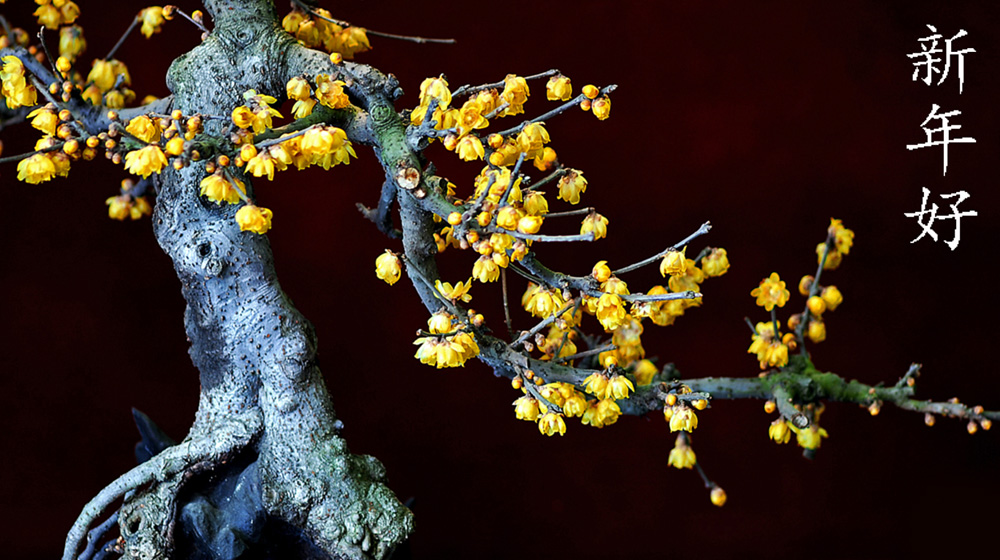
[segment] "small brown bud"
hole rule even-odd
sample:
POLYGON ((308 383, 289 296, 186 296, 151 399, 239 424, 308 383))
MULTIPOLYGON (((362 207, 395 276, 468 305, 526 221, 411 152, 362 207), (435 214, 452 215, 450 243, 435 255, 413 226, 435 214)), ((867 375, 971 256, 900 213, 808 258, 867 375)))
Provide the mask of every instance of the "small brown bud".
POLYGON ((121 164, 122 158, 121 154, 117 153, 114 153, 111 159, 113 163, 117 165, 121 164))
POLYGON ((677 403, 677 398, 676 394, 672 393, 668 393, 665 399, 665 403, 669 406, 673 406, 677 403))
POLYGON ((975 421, 969 421, 966 427, 969 434, 975 434, 978 430, 978 426, 975 421))
POLYGON ((980 426, 981 426, 983 430, 989 431, 992 425, 992 421, 989 419, 984 418, 980 420, 980 426))
POLYGON ((773 413, 776 409, 776 402, 775 402, 771 400, 767 400, 764 404, 764 409, 767 414, 769 414, 773 413))
POLYGON ((925 413, 924 419, 925 425, 929 426, 933 426, 935 424, 935 420, 936 420, 934 415, 928 412, 929 413, 925 413))

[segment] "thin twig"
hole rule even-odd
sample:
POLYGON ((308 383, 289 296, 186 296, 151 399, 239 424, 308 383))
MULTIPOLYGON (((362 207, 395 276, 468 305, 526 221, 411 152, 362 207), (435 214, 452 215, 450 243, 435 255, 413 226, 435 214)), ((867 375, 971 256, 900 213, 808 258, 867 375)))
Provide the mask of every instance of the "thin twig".
MULTIPOLYGON (((484 84, 477 86, 472 86, 467 84, 462 86, 453 92, 453 97, 457 97, 467 93, 471 93, 491 89, 496 89, 506 85, 504 80, 499 82, 484 84)), ((551 69, 541 73, 523 77, 527 81, 543 78, 550 77, 560 73, 558 69, 551 69)))
POLYGON ((556 320, 577 303, 577 298, 552 315, 542 320, 531 329, 523 334, 511 344, 512 347, 516 347, 535 334, 556 320))
MULTIPOLYGON (((428 43, 445 44, 455 44, 456 40, 452 38, 427 38, 415 36, 401 35, 384 32, 363 28, 367 34, 393 39, 407 41, 422 44, 428 43)), ((292 3, 313 16, 342 27, 353 27, 350 23, 342 20, 338 20, 322 15, 300 0, 292 0, 292 3)))
POLYGON ((655 255, 637 263, 624 267, 613 272, 614 275, 618 275, 635 270, 656 262, 662 258, 666 253, 679 247, 683 248, 688 243, 698 237, 707 233, 711 228, 711 222, 705 222, 693 233, 684 239, 675 244, 668 247, 662 251, 655 255))
POLYGON ((505 318, 505 322, 508 330, 508 335, 513 339, 513 334, 512 323, 509 310, 507 289, 506 268, 501 269, 501 278, 503 302, 505 318))
MULTIPOLYGON (((111 60, 127 38, 136 27, 140 21, 140 19, 137 15, 132 21, 124 33, 117 42, 111 49, 103 60, 111 60)), ((177 11, 185 15, 178 9, 177 11)))
POLYGON ((617 345, 613 344, 608 344, 608 345, 584 351, 571 355, 563 357, 558 357, 551 361, 555 363, 560 363, 569 361, 617 349, 617 345))

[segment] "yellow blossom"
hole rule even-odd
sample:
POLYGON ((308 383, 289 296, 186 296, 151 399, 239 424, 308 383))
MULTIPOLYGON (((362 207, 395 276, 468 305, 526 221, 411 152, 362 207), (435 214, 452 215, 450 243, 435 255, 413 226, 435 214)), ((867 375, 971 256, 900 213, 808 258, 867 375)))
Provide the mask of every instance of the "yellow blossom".
POLYGON ((669 251, 664 255, 659 268, 660 272, 663 277, 669 276, 676 276, 685 274, 687 260, 685 255, 686 249, 686 245, 680 252, 673 250, 669 251))
POLYGON ((142 21, 141 32, 146 38, 150 38, 155 33, 159 33, 165 20, 163 13, 163 8, 159 6, 151 6, 140 11, 139 17, 142 21))
POLYGON ((11 55, 2 57, 3 66, 0 72, 0 81, 2 81, 2 93, 6 100, 7 107, 13 109, 23 106, 33 106, 37 104, 37 94, 34 86, 27 83, 24 65, 18 57, 11 55))
MULTIPOLYGON (((428 321, 428 329, 431 334, 450 334, 454 329, 454 316, 442 310, 433 314, 428 321)), ((399 271, 397 269, 396 274, 397 280, 399 275, 399 271)), ((387 250, 383 257, 387 254, 392 254, 387 250)), ((376 264, 378 269, 378 261, 376 264)), ((398 268, 398 261, 396 264, 398 268)))
POLYGON ((837 252, 843 255, 848 255, 853 243, 854 235, 853 231, 844 227, 841 220, 831 218, 831 222, 827 232, 834 237, 834 242, 837 252))
POLYGON ((810 340, 816 343, 822 342, 826 337, 826 327, 824 322, 820 319, 813 318, 810 321, 808 326, 807 335, 810 340))
POLYGON ((823 269, 826 270, 832 270, 838 268, 841 263, 843 255, 835 249, 830 249, 827 255, 826 261, 824 263, 823 260, 823 255, 827 248, 826 242, 817 245, 816 249, 817 257, 817 263, 823 262, 823 269))
POLYGON ((251 204, 247 204, 240 208, 237 212, 235 216, 236 221, 240 227, 240 231, 251 231, 258 234, 265 234, 271 227, 272 218, 273 214, 271 210, 251 204))
POLYGON ((311 92, 311 88, 307 80, 301 77, 294 77, 286 83, 286 92, 289 99, 300 101, 310 99, 311 92))
POLYGON ((622 301, 618 294, 610 293, 606 293, 601 295, 597 302, 596 315, 604 328, 608 331, 613 331, 623 324, 627 315, 622 301))
POLYGON ((799 428, 789 423, 788 428, 796 434, 797 442, 799 446, 805 449, 813 450, 819 448, 821 444, 821 438, 829 437, 827 431, 815 424, 813 424, 806 428, 799 428))
POLYGON ((350 101, 344 89, 345 82, 338 80, 334 80, 328 75, 324 74, 320 74, 315 76, 314 80, 316 84, 315 96, 321 104, 332 109, 339 109, 344 108, 350 105, 350 101))
POLYGON ((159 127, 154 120, 144 115, 140 115, 130 120, 126 127, 126 131, 134 136, 141 141, 147 143, 151 143, 159 141, 160 137, 160 131, 159 127))
POLYGON ((722 248, 713 248, 710 253, 701 260, 701 268, 705 275, 709 277, 717 277, 723 275, 728 271, 730 264, 728 259, 726 250, 722 248))
POLYGON ((62 21, 62 17, 59 10, 54 6, 50 4, 46 4, 39 6, 33 14, 37 17, 38 23, 49 29, 57 29, 62 21))
POLYGON ((555 150, 550 147, 546 147, 537 155, 536 155, 533 161, 533 165, 540 171, 549 171, 556 164, 557 156, 555 150))
POLYGON ((551 101, 559 100, 566 101, 572 97, 572 86, 569 78, 562 75, 558 75, 550 78, 546 85, 546 98, 551 101))
POLYGON ((543 216, 549 212, 549 207, 543 193, 535 191, 531 191, 524 198, 523 203, 523 207, 526 213, 530 216, 543 216))
POLYGON ((401 261, 395 254, 387 250, 376 259, 376 276, 390 285, 395 284, 399 279, 401 275, 401 261))
POLYGON ((300 119, 310 115, 318 101, 314 99, 297 100, 293 105, 292 110, 292 114, 295 119, 300 119))
POLYGON ((554 289, 534 289, 531 293, 524 305, 524 309, 536 317, 548 317, 556 313, 566 305, 559 291, 554 289))
POLYGON ((692 408, 682 405, 675 405, 672 409, 672 413, 669 422, 671 432, 680 431, 684 431, 691 432, 697 428, 698 422, 697 416, 692 408))
POLYGON ((421 84, 419 90, 419 104, 426 108, 429 104, 431 99, 437 100, 439 109, 447 109, 452 98, 447 81, 443 75, 436 78, 426 78, 421 84))
POLYGON ((771 423, 768 430, 768 437, 779 444, 789 443, 788 442, 791 436, 791 432, 788 424, 783 417, 781 417, 771 423))
POLYGON ((70 62, 74 62, 77 58, 86 49, 86 42, 83 36, 83 31, 81 27, 76 25, 62 27, 60 31, 59 50, 60 56, 67 58, 70 62))
POLYGON ((611 276, 611 271, 607 264, 607 261, 602 260, 595 264, 592 270, 591 276, 599 282, 603 283, 609 280, 611 276))
POLYGON ((611 102, 609 96, 602 96, 592 102, 591 110, 594 115, 599 120, 604 120, 608 118, 611 110, 611 102))
POLYGON ((530 94, 529 88, 524 78, 509 73, 504 79, 505 86, 500 96, 503 101, 509 106, 501 112, 499 116, 507 116, 520 114, 524 112, 523 106, 530 94))
POLYGON ((674 447, 671 451, 668 458, 668 465, 678 469, 689 468, 693 468, 697 461, 696 456, 692 448, 687 444, 682 435, 678 435, 674 447))
POLYGON ((589 425, 596 428, 601 428, 605 426, 598 416, 598 401, 594 400, 591 400, 587 402, 588 407, 581 416, 581 423, 585 425, 589 425))
POLYGON ((465 161, 473 161, 477 159, 483 159, 485 153, 483 145, 479 138, 473 135, 466 135, 460 139, 456 149, 459 158, 465 161))
POLYGON ((628 399, 630 395, 629 391, 635 392, 633 384, 627 377, 619 375, 613 375, 610 380, 608 390, 612 399, 628 399))
POLYGON ((473 130, 485 128, 490 125, 488 121, 484 116, 485 112, 482 103, 480 103, 476 97, 465 102, 459 110, 457 121, 457 126, 459 135, 465 135, 473 130))
POLYGON ((224 201, 230 204, 234 204, 238 203, 242 200, 241 193, 244 197, 246 193, 244 183, 233 176, 232 181, 225 173, 220 170, 208 176, 200 181, 200 194, 205 196, 210 200, 219 204, 224 201))
POLYGON ((826 286, 821 292, 820 296, 825 303, 828 310, 833 311, 843 302, 843 297, 837 286, 826 286))
POLYGON ((258 178, 266 175, 269 180, 273 180, 275 171, 275 163, 269 152, 266 150, 260 153, 246 162, 246 172, 251 174, 258 178))
POLYGON ((593 233, 595 240, 603 238, 607 236, 607 229, 608 219, 601 215, 595 212, 591 212, 581 223, 580 235, 583 235, 589 233, 593 233))
POLYGON ((478 258, 473 267, 472 276, 476 279, 483 283, 496 281, 499 277, 500 273, 500 268, 491 256, 482 255, 478 258))
POLYGON ((472 278, 469 278, 465 283, 461 282, 456 283, 454 287, 449 283, 438 280, 435 281, 435 288, 444 298, 452 301, 459 300, 466 303, 472 299, 472 295, 467 293, 471 287, 472 278))
POLYGON ((600 89, 595 86, 591 84, 583 86, 582 92, 588 100, 592 100, 596 98, 600 91, 600 89))
POLYGON ((550 141, 550 135, 542 123, 527 123, 518 134, 515 141, 519 152, 523 152, 526 158, 533 158, 541 152, 545 144, 550 141))
POLYGON ((597 402, 595 414, 597 421, 604 426, 610 425, 615 423, 621 414, 620 408, 614 400, 608 399, 604 399, 597 402))
POLYGON ((632 372, 636 379, 636 384, 640 386, 645 386, 651 384, 653 378, 658 372, 656 367, 653 362, 647 359, 643 359, 636 362, 633 372, 632 372))
POLYGON ((751 291, 751 295, 757 298, 756 305, 764 307, 767 311, 771 311, 775 306, 783 307, 790 295, 789 291, 785 287, 785 282, 780 280, 778 273, 771 273, 770 277, 761 281, 759 286, 751 291))
POLYGON ((231 117, 232 122, 242 129, 246 129, 252 126, 255 120, 255 116, 252 110, 248 107, 240 105, 232 110, 231 117))
POLYGON ((128 172, 147 178, 151 173, 159 173, 167 164, 167 159, 161 148, 157 145, 149 145, 139 150, 127 152, 125 156, 125 167, 128 172))
POLYGON ((31 119, 31 126, 37 129, 48 135, 53 136, 56 134, 56 130, 59 124, 59 120, 54 110, 47 107, 41 107, 34 110, 27 115, 27 119, 31 119))
POLYGON ((20 161, 17 166, 18 176, 18 180, 33 184, 37 184, 51 179, 56 173, 55 165, 48 155, 40 152, 20 161))
POLYGON ((540 412, 538 400, 534 398, 526 395, 517 399, 512 403, 515 408, 515 414, 517 419, 535 422, 537 420, 540 412))
POLYGON ((584 380, 584 389, 586 392, 595 396, 599 399, 606 399, 609 395, 609 389, 610 379, 602 372, 594 372, 584 380))
POLYGON ((88 73, 87 82, 91 82, 99 89, 101 93, 105 92, 111 89, 116 80, 115 69, 112 61, 100 59, 93 60, 91 71, 88 73))
POLYGON ((539 232, 543 222, 543 218, 539 216, 522 216, 518 221, 516 230, 524 234, 535 234, 539 232))
POLYGON ((540 432, 548 436, 551 436, 557 433, 561 436, 565 434, 566 430, 566 425, 562 414, 550 412, 538 419, 538 427, 540 432))

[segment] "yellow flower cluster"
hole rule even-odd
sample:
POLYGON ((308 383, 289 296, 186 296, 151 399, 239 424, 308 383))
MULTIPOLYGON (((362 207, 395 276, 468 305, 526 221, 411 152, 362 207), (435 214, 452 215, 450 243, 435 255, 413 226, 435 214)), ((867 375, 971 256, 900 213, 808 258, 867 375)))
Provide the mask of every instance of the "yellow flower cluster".
POLYGON ((779 368, 785 366, 788 362, 790 346, 794 344, 794 333, 786 333, 780 340, 775 333, 773 322, 758 322, 755 328, 757 332, 752 335, 752 342, 747 353, 756 354, 761 369, 765 369, 769 366, 779 368))
POLYGON ((241 149, 236 165, 246 165, 246 172, 256 177, 266 177, 273 181, 274 173, 286 170, 291 165, 300 170, 315 164, 326 169, 339 164, 349 164, 352 156, 357 157, 352 145, 344 131, 338 128, 329 126, 316 126, 299 135, 269 146, 258 151, 253 144, 245 144, 241 149))
POLYGON ((157 6, 150 6, 140 11, 138 17, 142 23, 140 31, 146 38, 150 38, 155 33, 160 33, 163 25, 168 18, 164 11, 163 7, 157 6))
POLYGON ((283 117, 278 111, 270 106, 277 101, 274 97, 258 93, 251 89, 243 93, 245 104, 237 107, 231 113, 231 121, 242 129, 252 128, 255 135, 273 127, 272 117, 283 117))
MULTIPOLYGON (((841 220, 832 218, 828 231, 828 236, 832 238, 833 246, 827 255, 825 263, 823 263, 824 269, 835 269, 840 265, 843 256, 848 254, 853 245, 854 233, 853 231, 844 227, 841 220)), ((826 242, 818 244, 816 250, 818 259, 818 263, 822 261, 824 252, 826 251, 826 242)))
POLYGON ((369 50, 371 47, 364 28, 351 26, 343 27, 333 22, 331 14, 327 10, 319 8, 313 8, 314 16, 296 8, 285 17, 282 22, 283 28, 308 48, 321 48, 327 52, 334 53, 339 53, 346 59, 353 59, 355 54, 369 50))
POLYGON ((111 219, 122 220, 129 218, 133 220, 138 220, 143 216, 152 214, 152 208, 145 196, 134 197, 128 194, 123 194, 109 198, 105 201, 108 206, 108 214, 111 219))
POLYGON ((39 6, 34 13, 38 20, 39 24, 44 26, 49 29, 58 29, 60 25, 67 24, 71 24, 76 20, 80 13, 80 9, 75 3, 70 0, 34 0, 39 6))
POLYGON ((127 152, 125 156, 125 169, 131 173, 147 178, 150 174, 159 173, 167 166, 167 158, 160 146, 151 144, 141 149, 127 152))
POLYGON ((19 57, 8 55, 2 58, 3 65, 0 71, 0 81, 2 81, 2 93, 5 98, 7 107, 13 109, 23 106, 31 107, 37 105, 37 93, 35 87, 27 82, 25 75, 25 68, 19 57))
POLYGON ((440 312, 433 315, 428 322, 430 336, 421 337, 414 341, 414 345, 419 345, 415 357, 425 364, 434 366, 439 369, 447 367, 462 367, 467 360, 479 355, 479 348, 473 336, 463 330, 465 325, 455 325, 454 317, 444 312, 440 312))
POLYGON ((112 109, 118 109, 131 102, 136 98, 135 92, 125 86, 131 85, 131 79, 126 65, 122 62, 114 59, 109 60, 95 59, 86 80, 88 84, 81 95, 93 105, 104 105, 112 109), (115 85, 119 86, 116 90, 115 85))

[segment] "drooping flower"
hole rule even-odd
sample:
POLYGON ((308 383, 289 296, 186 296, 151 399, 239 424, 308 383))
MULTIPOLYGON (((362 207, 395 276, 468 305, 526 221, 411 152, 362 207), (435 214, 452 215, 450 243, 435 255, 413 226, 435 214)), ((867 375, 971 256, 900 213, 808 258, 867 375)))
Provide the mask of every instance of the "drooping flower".
POLYGON ((146 38, 150 38, 153 34, 161 32, 165 20, 162 7, 158 6, 150 6, 140 11, 139 16, 142 22, 140 31, 146 38))
POLYGON ((200 194, 212 201, 220 204, 224 201, 230 204, 234 204, 239 203, 246 194, 245 185, 237 178, 228 176, 225 172, 220 170, 200 180, 200 194))
POLYGON ((20 161, 17 166, 18 176, 18 180, 32 184, 36 184, 50 180, 56 173, 55 165, 48 155, 40 152, 20 161))
POLYGON ((125 159, 125 166, 126 170, 132 173, 146 178, 153 173, 159 173, 163 168, 167 166, 167 159, 161 148, 157 145, 149 145, 139 150, 126 152, 125 159))
POLYGON ((671 250, 664 255, 659 268, 662 277, 684 275, 687 269, 686 265, 687 261, 685 254, 686 250, 686 245, 681 251, 671 250))
POLYGON ((607 236, 607 229, 608 219, 597 212, 592 212, 581 222, 580 234, 584 235, 588 233, 593 233, 595 240, 603 238, 607 236))
POLYGON ((537 421, 540 411, 538 400, 532 397, 526 395, 517 399, 512 403, 515 408, 515 414, 517 419, 529 421, 537 421))
POLYGON ((558 75, 550 78, 546 85, 546 98, 551 101, 559 100, 560 101, 568 101, 572 96, 572 89, 571 80, 567 77, 562 75, 558 75))
POLYGON ((566 425, 562 414, 551 412, 549 412, 538 419, 538 427, 540 432, 548 436, 551 436, 557 433, 561 436, 565 434, 566 430, 566 425))
POLYGON ((444 298, 452 301, 459 300, 466 302, 470 301, 473 297, 468 292, 471 287, 472 278, 469 278, 465 283, 459 282, 452 286, 452 284, 438 280, 435 281, 435 287, 444 298))
POLYGON ((611 108, 611 102, 609 97, 605 95, 597 99, 592 102, 591 109, 594 115, 599 120, 605 120, 609 117, 611 108))
POLYGON ((251 204, 247 204, 237 211, 235 218, 240 227, 240 231, 251 231, 258 234, 265 234, 271 227, 273 214, 270 209, 264 208, 251 204))
POLYGON ((705 275, 709 277, 717 277, 726 273, 730 266, 725 248, 713 248, 709 255, 705 256, 701 262, 701 268, 705 275))
POLYGON ((788 424, 783 417, 781 417, 771 423, 768 430, 768 437, 779 444, 789 443, 788 442, 791 436, 791 432, 788 424))
POLYGON ((401 261, 393 252, 387 250, 376 259, 376 274, 378 278, 384 281, 391 286, 397 282, 401 275, 401 261))
POLYGON ((523 106, 530 94, 529 88, 524 78, 509 73, 504 79, 505 86, 499 97, 509 106, 501 112, 500 116, 507 116, 520 114, 524 112, 523 106))
POLYGON ((675 441, 675 446, 671 451, 668 458, 668 465, 680 469, 689 469, 693 468, 697 461, 696 456, 693 450, 687 443, 682 435, 678 435, 675 441))
POLYGON ((556 198, 573 204, 578 204, 580 201, 580 194, 586 191, 588 182, 583 176, 582 172, 577 170, 569 169, 566 174, 561 177, 558 183, 559 192, 556 198))

